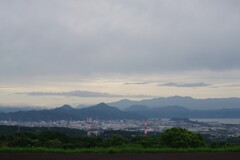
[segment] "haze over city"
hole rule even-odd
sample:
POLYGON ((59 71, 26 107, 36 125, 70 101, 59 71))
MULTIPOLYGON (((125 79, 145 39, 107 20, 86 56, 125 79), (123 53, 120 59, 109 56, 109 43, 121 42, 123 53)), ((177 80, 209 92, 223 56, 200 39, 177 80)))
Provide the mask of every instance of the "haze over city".
POLYGON ((214 98, 240 97, 240 1, 236 0, 170 0, 90 0, 75 1, 53 0, 44 0, 38 1, 24 0, 20 1, 14 0, 10 1, 2 0, 0 4, 0 104, 11 105, 25 105, 56 106, 64 104, 78 105, 83 104, 96 104, 102 102, 112 102, 123 99, 130 99, 134 100, 147 99, 155 97, 184 96, 190 96, 196 98, 214 98))

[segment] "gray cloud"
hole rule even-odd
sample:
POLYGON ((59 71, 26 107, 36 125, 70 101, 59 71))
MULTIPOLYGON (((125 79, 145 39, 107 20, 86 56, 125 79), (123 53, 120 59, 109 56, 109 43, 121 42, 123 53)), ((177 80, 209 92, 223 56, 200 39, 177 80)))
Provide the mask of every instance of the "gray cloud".
POLYGON ((143 85, 153 83, 151 81, 147 81, 145 82, 131 82, 123 83, 123 85, 143 85))
POLYGON ((34 92, 18 93, 16 94, 24 94, 32 96, 62 96, 77 97, 81 97, 98 98, 108 98, 106 97, 113 98, 128 98, 126 97, 135 98, 148 98, 153 96, 143 95, 126 95, 112 94, 97 92, 86 91, 74 90, 76 91, 62 92, 34 92))
POLYGON ((188 87, 192 88, 197 87, 203 87, 210 86, 210 84, 202 83, 204 82, 196 83, 185 83, 183 84, 170 82, 168 83, 166 83, 158 85, 159 86, 163 86, 178 87, 188 87))
POLYGON ((123 0, 119 1, 105 0, 100 1, 96 0, 91 1, 85 0, 81 1, 67 0, 41 0, 37 1, 25 0, 20 1, 16 0, 11 1, 0 1, 0 72, 1 76, 9 79, 14 79, 19 76, 29 77, 55 75, 85 75, 115 73, 125 74, 136 73, 154 73, 187 71, 210 70, 214 71, 240 69, 240 65, 239 61, 240 57, 240 0, 210 0, 212 1, 184 0, 180 1, 176 0, 171 1, 165 0, 123 0))
POLYGON ((224 85, 221 87, 235 87, 233 88, 237 87, 240 87, 240 84, 227 84, 229 85, 224 85))

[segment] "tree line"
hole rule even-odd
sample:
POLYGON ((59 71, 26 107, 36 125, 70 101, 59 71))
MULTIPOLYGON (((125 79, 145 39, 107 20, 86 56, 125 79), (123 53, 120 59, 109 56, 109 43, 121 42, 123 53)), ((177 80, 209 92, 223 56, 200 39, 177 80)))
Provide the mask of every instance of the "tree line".
MULTIPOLYGON (((195 148, 204 147, 208 145, 200 134, 192 132, 182 128, 172 128, 168 129, 157 136, 140 136, 126 137, 123 135, 117 134, 112 137, 105 138, 98 136, 93 136, 89 137, 85 136, 73 137, 60 132, 53 131, 29 132, 22 132, 11 135, 0 135, 0 147, 33 147, 56 148, 70 149, 85 148, 89 148, 98 147, 105 148, 119 146, 134 146, 146 148, 195 148)), ((228 145, 225 143, 217 143, 215 142, 209 145, 213 147, 228 145)))

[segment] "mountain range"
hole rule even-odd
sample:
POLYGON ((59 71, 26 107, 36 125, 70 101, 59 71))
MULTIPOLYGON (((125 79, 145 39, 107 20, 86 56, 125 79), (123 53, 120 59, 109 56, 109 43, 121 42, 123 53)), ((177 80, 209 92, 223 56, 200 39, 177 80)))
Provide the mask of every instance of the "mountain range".
POLYGON ((9 112, 16 112, 21 110, 22 111, 38 110, 41 110, 47 107, 39 106, 24 106, 20 105, 22 106, 14 105, 0 105, 0 112, 8 113, 9 112))
POLYGON ((139 101, 134 101, 126 99, 111 103, 108 103, 109 105, 114 106, 122 110, 128 107, 136 105, 142 105, 146 106, 150 108, 160 107, 173 106, 183 106, 189 109, 198 110, 212 110, 225 109, 240 108, 240 98, 234 98, 236 97, 228 98, 213 98, 201 99, 197 99, 190 97, 172 96, 174 97, 166 97, 168 98, 161 97, 159 98, 147 99, 139 101))
POLYGON ((117 108, 108 105, 104 103, 100 103, 100 104, 93 106, 80 109, 77 109, 67 105, 53 109, 46 110, 40 110, 22 111, 6 113, 0 113, 0 120, 24 121, 49 121, 68 120, 66 121, 73 120, 85 120, 90 117, 94 119, 105 120, 114 120, 129 119, 133 119, 138 120, 136 119, 153 118, 240 118, 240 109, 231 109, 209 110, 191 110, 187 108, 180 106, 170 106, 166 107, 150 108, 142 106, 140 108, 131 106, 132 107, 127 108, 123 111, 117 108))
POLYGON ((129 107, 124 110, 130 112, 149 118, 240 118, 240 108, 227 109, 211 110, 191 110, 185 107, 179 106, 158 107, 153 108, 145 107, 141 106, 141 109, 137 108, 133 108, 132 106, 129 107))
POLYGON ((27 121, 46 121, 69 120, 86 120, 89 116, 95 119, 106 120, 135 119, 154 118, 240 118, 240 98, 226 98, 204 99, 195 99, 190 97, 186 97, 174 96, 175 97, 161 98, 157 98, 139 101, 123 100, 116 102, 107 104, 103 103, 98 104, 93 106, 82 108, 74 108, 69 105, 64 105, 60 107, 52 109, 43 109, 29 110, 29 108, 24 108, 22 111, 20 107, 18 111, 13 110, 10 112, 1 112, 1 106, 0 109, 0 120, 27 121))
POLYGON ((100 103, 100 104, 93 106, 85 108, 78 109, 74 108, 69 105, 65 105, 61 107, 53 109, 46 110, 41 110, 21 111, 5 113, 0 113, 0 120, 24 121, 48 121, 67 120, 85 120, 89 117, 91 117, 95 119, 107 120, 112 119, 110 120, 127 119, 142 119, 143 117, 137 114, 129 112, 122 111, 117 108, 109 106, 108 105, 104 103, 100 103))

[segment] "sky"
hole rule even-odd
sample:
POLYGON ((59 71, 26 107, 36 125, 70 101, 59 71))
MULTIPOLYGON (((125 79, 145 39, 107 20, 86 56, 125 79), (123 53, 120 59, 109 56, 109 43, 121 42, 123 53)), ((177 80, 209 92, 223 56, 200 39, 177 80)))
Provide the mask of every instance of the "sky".
POLYGON ((66 103, 76 106, 80 104, 95 104, 101 102, 111 102, 123 99, 130 99, 137 100, 156 97, 183 96, 190 96, 196 98, 240 97, 240 0, 234 0, 108 0, 34 0, 0 0, 0 104, 9 105, 59 106, 66 103))

